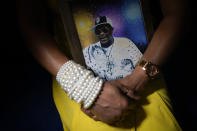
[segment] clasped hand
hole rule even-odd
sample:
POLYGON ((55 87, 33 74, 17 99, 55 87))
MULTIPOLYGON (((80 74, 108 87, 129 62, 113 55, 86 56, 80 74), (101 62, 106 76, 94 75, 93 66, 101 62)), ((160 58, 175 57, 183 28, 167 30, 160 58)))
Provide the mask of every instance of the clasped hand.
POLYGON ((103 89, 98 97, 97 101, 94 104, 91 108, 87 110, 88 109, 81 108, 82 111, 95 120, 99 120, 109 124, 112 124, 120 120, 122 115, 126 112, 129 106, 131 99, 136 100, 140 99, 140 96, 136 95, 136 92, 142 90, 147 83, 148 82, 148 78, 145 73, 140 67, 136 67, 134 71, 131 74, 124 78, 110 81, 104 83, 103 89))

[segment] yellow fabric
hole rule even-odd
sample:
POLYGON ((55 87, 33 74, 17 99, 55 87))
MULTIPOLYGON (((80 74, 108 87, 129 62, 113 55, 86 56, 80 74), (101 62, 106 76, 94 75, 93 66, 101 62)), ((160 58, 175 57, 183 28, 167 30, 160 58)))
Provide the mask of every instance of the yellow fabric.
POLYGON ((66 94, 60 87, 57 83, 54 77, 53 79, 53 95, 55 103, 60 114, 63 126, 65 131, 69 130, 74 131, 135 131, 133 130, 142 131, 181 131, 181 129, 178 124, 171 111, 172 111, 172 107, 171 106, 169 97, 167 96, 167 92, 165 87, 165 83, 163 79, 156 80, 152 82, 147 86, 147 91, 143 93, 145 94, 149 94, 146 98, 138 102, 135 112, 132 116, 128 116, 133 118, 135 119, 130 119, 133 121, 129 121, 127 122, 135 123, 133 127, 129 129, 118 128, 116 127, 110 126, 104 123, 99 121, 95 121, 83 113, 80 109, 80 105, 73 101, 68 98, 66 94), (153 89, 158 89, 152 93, 153 89))

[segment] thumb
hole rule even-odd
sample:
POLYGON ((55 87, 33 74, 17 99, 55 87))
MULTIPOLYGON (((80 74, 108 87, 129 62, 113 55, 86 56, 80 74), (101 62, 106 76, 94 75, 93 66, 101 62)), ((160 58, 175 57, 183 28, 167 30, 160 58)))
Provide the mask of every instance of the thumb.
POLYGON ((94 116, 91 111, 91 110, 86 109, 81 106, 81 111, 83 112, 90 117, 94 116))

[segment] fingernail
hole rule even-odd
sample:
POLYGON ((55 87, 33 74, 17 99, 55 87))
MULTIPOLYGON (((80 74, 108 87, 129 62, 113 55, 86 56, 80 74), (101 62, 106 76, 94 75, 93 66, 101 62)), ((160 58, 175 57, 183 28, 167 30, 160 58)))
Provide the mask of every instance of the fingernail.
POLYGON ((96 121, 98 121, 96 116, 95 115, 91 117, 96 121))

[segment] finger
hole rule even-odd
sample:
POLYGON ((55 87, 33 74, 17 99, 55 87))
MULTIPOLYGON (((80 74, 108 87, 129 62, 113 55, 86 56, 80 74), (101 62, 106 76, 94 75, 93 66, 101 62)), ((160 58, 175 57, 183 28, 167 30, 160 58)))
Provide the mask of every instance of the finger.
POLYGON ((126 95, 132 99, 137 100, 139 100, 141 97, 138 95, 136 95, 136 92, 131 89, 130 89, 125 86, 118 86, 120 90, 121 89, 122 92, 126 94, 126 95))
POLYGON ((118 87, 123 93, 127 94, 128 93, 130 89, 125 86, 121 85, 122 86, 118 86, 118 87))
POLYGON ((139 83, 135 90, 138 91, 143 91, 145 84, 146 83, 139 83))
POLYGON ((136 95, 135 91, 129 90, 127 93, 127 97, 128 95, 131 99, 138 100, 141 98, 139 95, 136 95))
POLYGON ((86 114, 91 117, 94 115, 92 113, 91 110, 84 109, 82 106, 81 110, 86 114))
POLYGON ((91 117, 96 121, 99 121, 99 117, 98 119, 96 115, 95 115, 91 117))
POLYGON ((122 115, 116 119, 110 123, 115 126, 119 126, 122 121, 124 120, 124 116, 122 115))

